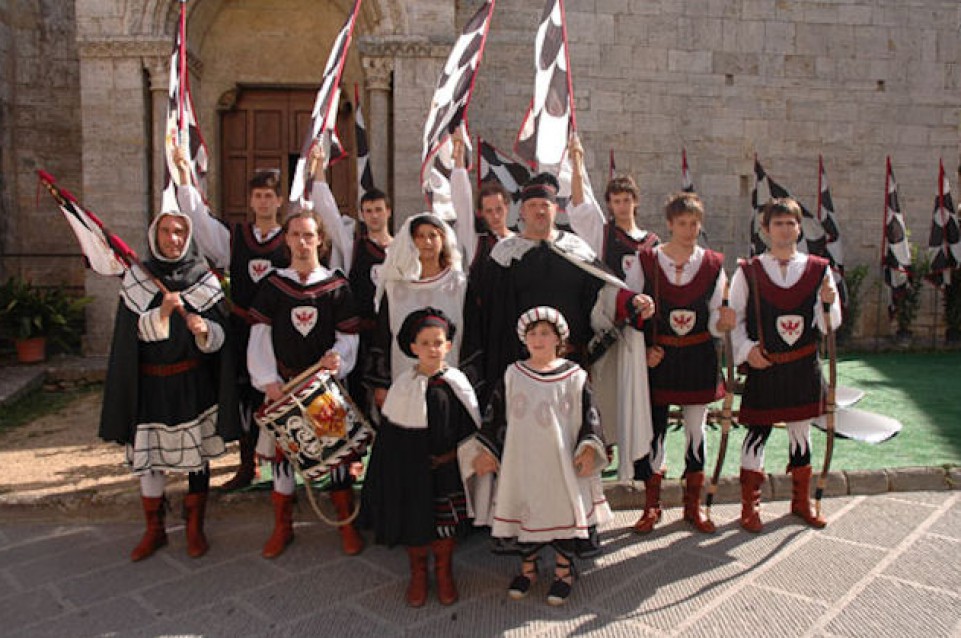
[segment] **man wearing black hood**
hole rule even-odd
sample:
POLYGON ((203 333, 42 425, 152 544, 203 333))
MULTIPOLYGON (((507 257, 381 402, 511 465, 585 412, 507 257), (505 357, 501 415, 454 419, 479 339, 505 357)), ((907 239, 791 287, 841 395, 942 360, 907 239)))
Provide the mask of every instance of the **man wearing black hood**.
POLYGON ((130 556, 134 562, 148 557, 167 542, 164 521, 165 472, 188 472, 189 490, 184 499, 188 555, 199 558, 209 549, 202 527, 209 485, 209 460, 224 453, 225 440, 236 439, 240 432, 230 349, 224 347, 227 312, 220 283, 209 270, 193 242, 190 219, 178 212, 164 212, 153 221, 147 233, 151 259, 130 269, 123 279, 108 369, 99 437, 125 445, 127 463, 140 478, 142 503, 146 519, 146 532, 130 556))

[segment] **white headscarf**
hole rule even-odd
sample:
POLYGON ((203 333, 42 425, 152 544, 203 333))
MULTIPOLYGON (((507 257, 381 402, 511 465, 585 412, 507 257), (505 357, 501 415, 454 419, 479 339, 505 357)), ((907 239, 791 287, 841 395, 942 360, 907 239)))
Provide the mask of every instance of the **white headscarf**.
POLYGON ((445 242, 450 254, 449 270, 462 271, 462 257, 457 245, 457 238, 450 225, 432 213, 426 212, 411 217, 406 220, 394 239, 387 248, 385 260, 378 270, 374 302, 375 310, 379 310, 381 300, 388 282, 409 281, 418 281, 421 276, 421 265, 418 251, 411 233, 412 223, 420 219, 429 218, 431 224, 444 230, 445 242))

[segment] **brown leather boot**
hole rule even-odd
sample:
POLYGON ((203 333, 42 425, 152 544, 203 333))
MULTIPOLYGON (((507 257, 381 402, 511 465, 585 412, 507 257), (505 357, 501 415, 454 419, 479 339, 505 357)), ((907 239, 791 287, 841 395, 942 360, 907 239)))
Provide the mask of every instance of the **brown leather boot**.
POLYGON ((789 467, 788 471, 792 476, 792 496, 791 509, 792 513, 800 517, 810 526, 819 529, 824 528, 828 522, 823 516, 814 514, 810 498, 810 485, 812 474, 812 469, 810 465, 798 467, 789 467))
POLYGON ((408 546, 407 550, 410 566, 411 577, 410 582, 406 591, 406 600, 408 605, 415 608, 424 606, 427 599, 428 582, 427 571, 428 556, 429 550, 428 546, 418 546, 414 547, 408 546))
POLYGON ((208 551, 209 547, 203 529, 206 503, 208 492, 188 493, 184 499, 184 505, 186 512, 186 526, 187 548, 188 555, 193 558, 201 557, 208 551))
POLYGON ((141 540, 131 553, 131 561, 136 562, 142 560, 150 556, 158 549, 168 544, 165 529, 165 497, 141 497, 141 498, 146 521, 146 529, 141 540))
POLYGON ((444 538, 435 540, 431 544, 434 555, 435 565, 434 565, 438 599, 442 605, 450 605, 456 602, 459 597, 454 580, 452 570, 452 556, 455 544, 455 538, 444 538))
POLYGON ((274 558, 280 555, 293 540, 292 520, 294 495, 286 495, 272 490, 271 495, 274 512, 274 528, 272 534, 263 547, 262 554, 264 558, 274 558))
POLYGON ((242 489, 248 487, 252 482, 256 473, 255 446, 256 432, 249 433, 243 433, 239 441, 239 448, 240 464, 234 476, 218 488, 223 491, 232 491, 242 489))
MULTIPOLYGON (((349 519, 354 510, 354 493, 352 487, 330 492, 331 499, 335 507, 339 522, 349 519)), ((344 553, 348 555, 357 555, 364 549, 364 540, 351 522, 338 527, 344 553)))
POLYGON ((704 471, 699 472, 690 472, 686 474, 685 481, 684 504, 684 520, 691 522, 698 531, 706 533, 712 533, 716 531, 716 527, 710 519, 706 518, 700 506, 700 502, 701 494, 705 478, 704 471))
POLYGON ((764 473, 757 471, 749 470, 742 468, 740 474, 742 509, 740 524, 744 530, 754 533, 759 533, 764 528, 760 516, 760 488, 764 481, 764 473))
POLYGON ((651 532, 656 524, 661 518, 661 508, 660 495, 663 473, 654 473, 652 477, 645 482, 645 508, 643 514, 633 527, 634 533, 645 534, 651 532))

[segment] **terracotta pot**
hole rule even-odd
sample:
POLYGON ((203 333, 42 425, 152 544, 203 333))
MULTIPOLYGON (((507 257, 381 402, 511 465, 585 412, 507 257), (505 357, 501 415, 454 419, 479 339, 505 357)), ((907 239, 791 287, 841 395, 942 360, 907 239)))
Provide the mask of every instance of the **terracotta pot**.
POLYGON ((46 358, 46 337, 36 337, 28 339, 15 341, 15 345, 18 361, 22 363, 35 363, 44 361, 46 358))

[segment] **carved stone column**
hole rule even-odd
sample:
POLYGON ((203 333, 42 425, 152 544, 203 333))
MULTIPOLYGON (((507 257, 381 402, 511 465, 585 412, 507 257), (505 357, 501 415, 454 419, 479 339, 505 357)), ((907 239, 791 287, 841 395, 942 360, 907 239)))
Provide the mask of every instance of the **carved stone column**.
POLYGON ((159 212, 163 188, 164 168, 165 161, 164 148, 165 123, 169 88, 169 80, 170 56, 145 58, 144 65, 148 73, 151 121, 151 132, 147 147, 147 152, 151 160, 149 195, 153 213, 159 212))
POLYGON ((363 56, 362 63, 365 74, 365 84, 368 92, 367 107, 369 120, 368 129, 370 152, 370 161, 376 185, 385 192, 392 193, 392 173, 390 167, 392 133, 391 110, 392 76, 394 67, 393 59, 385 57, 373 57, 363 56))

